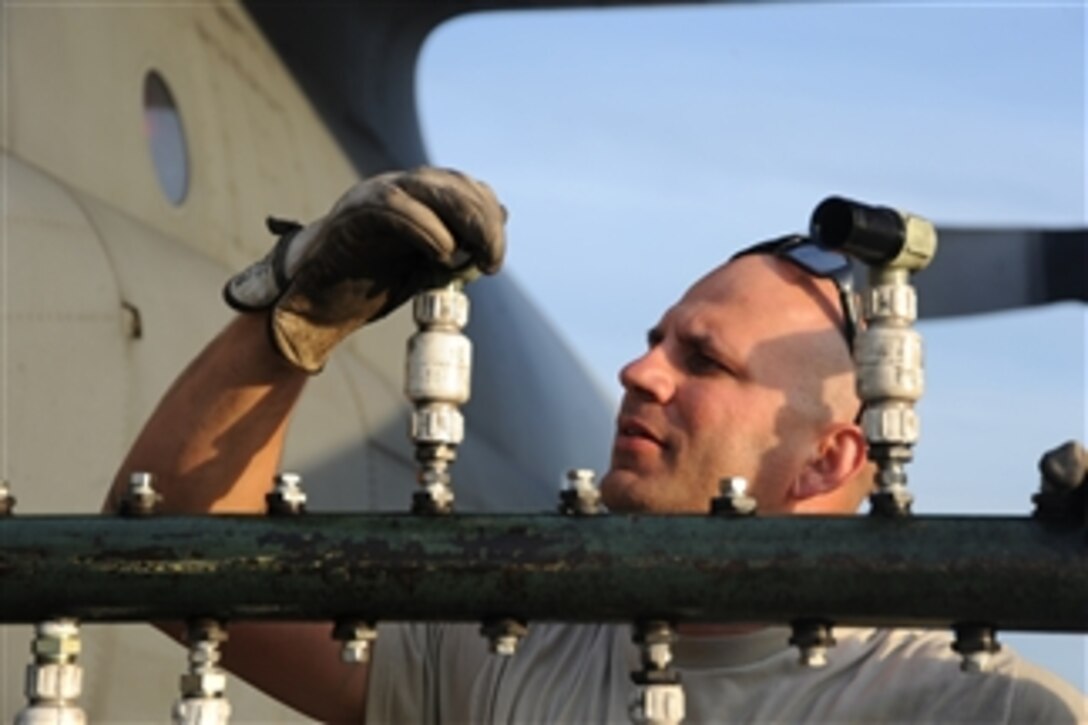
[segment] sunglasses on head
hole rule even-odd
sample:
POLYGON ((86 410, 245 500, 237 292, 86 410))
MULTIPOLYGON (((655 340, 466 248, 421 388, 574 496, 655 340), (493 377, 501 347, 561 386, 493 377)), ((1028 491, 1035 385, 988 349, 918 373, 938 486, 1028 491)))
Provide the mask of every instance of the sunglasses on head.
POLYGON ((837 288, 843 317, 842 331, 852 355, 859 320, 856 302, 853 292, 853 273, 851 261, 846 255, 820 247, 807 237, 794 234, 759 243, 738 252, 732 256, 731 260, 758 254, 768 255, 785 260, 814 277, 831 280, 837 288))

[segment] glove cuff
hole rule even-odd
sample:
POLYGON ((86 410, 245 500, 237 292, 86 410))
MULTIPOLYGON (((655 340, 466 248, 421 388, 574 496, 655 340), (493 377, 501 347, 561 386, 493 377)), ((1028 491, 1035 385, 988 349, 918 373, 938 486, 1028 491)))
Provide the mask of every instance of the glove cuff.
POLYGON ((270 313, 268 319, 269 343, 289 365, 310 375, 315 375, 322 372, 328 359, 337 343, 352 330, 322 328, 291 311, 276 307, 270 313))

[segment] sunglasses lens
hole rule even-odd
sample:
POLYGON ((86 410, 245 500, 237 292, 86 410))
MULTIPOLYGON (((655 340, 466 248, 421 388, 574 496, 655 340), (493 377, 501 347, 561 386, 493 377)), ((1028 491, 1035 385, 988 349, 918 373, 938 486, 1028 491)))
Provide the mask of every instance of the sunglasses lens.
POLYGON ((852 271, 853 267, 850 258, 841 253, 821 248, 807 238, 799 235, 791 235, 756 244, 733 255, 731 260, 754 254, 767 254, 786 259, 813 276, 830 279, 838 289, 844 320, 843 333, 849 348, 853 352, 854 338, 858 326, 857 311, 852 297, 853 279, 852 271))
POLYGON ((813 244, 803 244, 790 248, 784 254, 817 276, 831 277, 842 271, 850 269, 850 262, 844 255, 823 249, 813 244))
POLYGON ((852 276, 852 266, 849 258, 840 253, 823 249, 815 244, 807 242, 782 249, 781 254, 811 274, 832 280, 838 289, 844 320, 844 334, 849 348, 852 352, 857 327, 856 310, 851 300, 852 276))

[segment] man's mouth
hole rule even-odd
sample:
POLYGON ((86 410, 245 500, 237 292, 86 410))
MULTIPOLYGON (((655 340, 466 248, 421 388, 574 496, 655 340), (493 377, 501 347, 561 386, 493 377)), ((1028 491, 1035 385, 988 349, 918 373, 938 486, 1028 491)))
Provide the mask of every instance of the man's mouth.
POLYGON ((643 441, 652 443, 659 447, 665 447, 665 443, 661 437, 652 431, 648 425, 638 419, 633 417, 626 416, 620 418, 617 424, 617 443, 622 439, 626 439, 633 443, 643 441))

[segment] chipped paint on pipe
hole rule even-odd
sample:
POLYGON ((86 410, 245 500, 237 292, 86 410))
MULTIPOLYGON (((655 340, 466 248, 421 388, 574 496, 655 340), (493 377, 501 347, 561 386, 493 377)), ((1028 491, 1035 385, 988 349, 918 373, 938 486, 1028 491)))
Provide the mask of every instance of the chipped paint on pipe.
POLYGON ((491 616, 515 616, 524 620, 617 621, 649 617, 693 621, 781 621, 817 616, 845 624, 945 626, 955 621, 984 621, 1006 629, 1088 631, 1088 545, 1083 528, 1044 524, 1028 518, 924 517, 887 521, 866 517, 810 517, 733 519, 687 516, 612 516, 588 517, 477 515, 430 518, 388 514, 306 515, 295 518, 248 516, 172 517, 124 520, 110 517, 30 516, 0 520, 0 621, 27 622, 68 615, 86 621, 136 621, 204 615, 230 619, 332 619, 348 616, 366 619, 477 620, 491 616))

